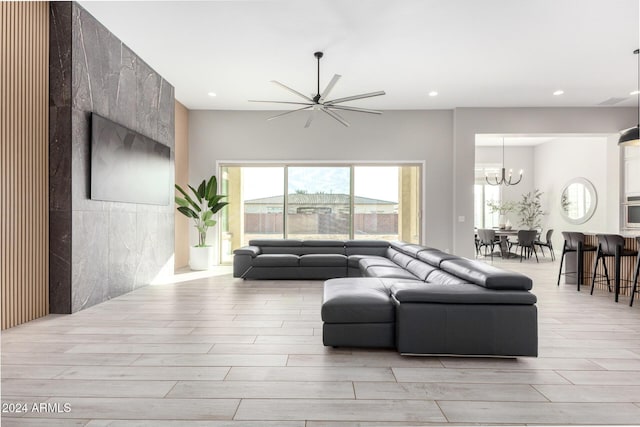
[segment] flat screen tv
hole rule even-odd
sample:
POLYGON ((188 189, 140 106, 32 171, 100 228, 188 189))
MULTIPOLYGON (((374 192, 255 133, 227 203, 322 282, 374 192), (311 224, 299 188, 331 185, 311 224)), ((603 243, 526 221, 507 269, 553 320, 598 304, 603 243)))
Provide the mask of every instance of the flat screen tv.
POLYGON ((170 151, 169 147, 92 112, 91 133, 91 199, 96 200, 145 204, 168 205, 170 196, 170 151))

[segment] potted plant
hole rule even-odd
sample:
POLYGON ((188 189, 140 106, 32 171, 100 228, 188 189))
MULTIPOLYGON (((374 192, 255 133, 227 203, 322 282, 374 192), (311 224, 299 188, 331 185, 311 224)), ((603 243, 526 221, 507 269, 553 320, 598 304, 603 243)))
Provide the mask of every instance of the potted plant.
POLYGON ((512 201, 506 201, 490 200, 486 202, 486 204, 492 213, 498 212, 500 214, 499 219, 499 229, 505 229, 508 221, 506 214, 514 211, 516 207, 516 203, 512 201))
POLYGON ((206 238, 208 229, 215 226, 217 221, 213 219, 214 215, 229 203, 221 201, 226 195, 217 195, 217 180, 214 174, 208 181, 204 179, 197 189, 189 185, 189 188, 193 194, 193 198, 182 188, 176 184, 175 187, 184 197, 175 197, 178 211, 189 218, 194 220, 196 229, 198 230, 198 244, 190 248, 189 267, 194 270, 207 270, 213 263, 213 247, 206 244, 206 238))
POLYGON ((522 195, 522 199, 518 204, 518 214, 520 218, 520 224, 531 230, 537 228, 541 228, 542 218, 546 213, 542 210, 541 199, 542 192, 537 189, 522 195))

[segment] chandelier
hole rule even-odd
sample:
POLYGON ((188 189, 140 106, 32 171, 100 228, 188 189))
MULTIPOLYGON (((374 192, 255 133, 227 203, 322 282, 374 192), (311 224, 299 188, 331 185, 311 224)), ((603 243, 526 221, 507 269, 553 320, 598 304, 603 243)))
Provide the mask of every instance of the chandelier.
POLYGON ((518 180, 514 182, 512 176, 513 171, 511 168, 507 178, 504 159, 505 140, 504 142, 504 136, 502 139, 502 161, 501 176, 499 180, 498 175, 496 172, 493 177, 489 177, 488 173, 485 173, 486 182, 490 185, 496 186, 503 185, 507 186, 516 185, 521 182, 523 175, 523 169, 520 170, 518 180))

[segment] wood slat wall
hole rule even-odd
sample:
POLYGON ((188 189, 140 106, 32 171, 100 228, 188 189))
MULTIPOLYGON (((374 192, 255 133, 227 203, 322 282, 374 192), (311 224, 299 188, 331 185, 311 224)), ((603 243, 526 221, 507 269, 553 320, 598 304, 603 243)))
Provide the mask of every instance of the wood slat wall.
POLYGON ((2 216, 0 256, 1 306, 1 328, 5 329, 48 314, 48 168, 48 100, 49 4, 45 2, 0 2, 0 177, 0 212, 2 216))

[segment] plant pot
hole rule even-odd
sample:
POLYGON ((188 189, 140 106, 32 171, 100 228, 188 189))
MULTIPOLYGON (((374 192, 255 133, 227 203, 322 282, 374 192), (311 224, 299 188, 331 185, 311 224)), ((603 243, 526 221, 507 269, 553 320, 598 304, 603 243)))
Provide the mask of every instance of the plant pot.
POLYGON ((198 246, 191 246, 190 248, 189 265, 192 270, 207 270, 213 266, 214 262, 214 251, 212 246, 196 247, 198 246))

